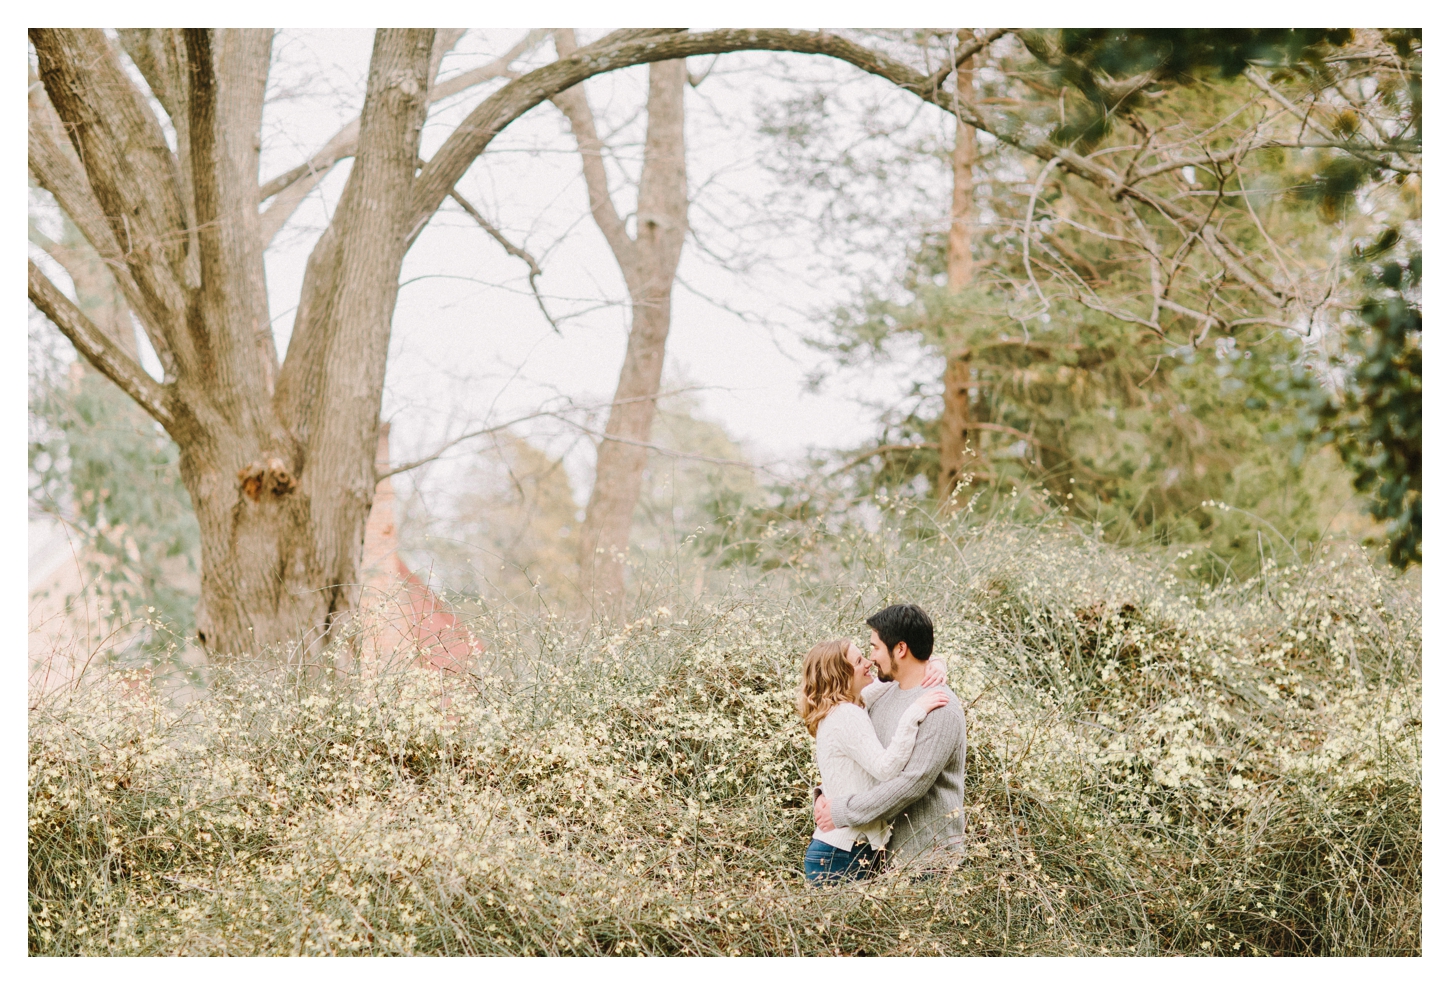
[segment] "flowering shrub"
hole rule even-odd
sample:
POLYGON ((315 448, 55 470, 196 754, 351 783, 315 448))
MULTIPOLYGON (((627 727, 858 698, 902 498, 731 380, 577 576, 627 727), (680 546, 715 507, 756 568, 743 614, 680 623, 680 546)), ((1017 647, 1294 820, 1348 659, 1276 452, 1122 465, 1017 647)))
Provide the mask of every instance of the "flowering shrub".
POLYGON ((1175 580, 1175 559, 1126 554, 1061 534, 992 526, 955 530, 933 542, 844 533, 792 565, 747 581, 740 570, 695 598, 677 574, 644 584, 632 621, 579 628, 559 619, 496 612, 473 627, 489 644, 486 665, 467 681, 415 669, 365 679, 261 663, 215 671, 205 690, 171 694, 112 673, 37 701, 31 713, 29 764, 29 937, 31 954, 1410 954, 1420 952, 1420 597, 1351 547, 1210 591, 1175 580), (880 604, 907 599, 921 602, 936 619, 938 650, 968 711, 968 861, 952 877, 918 884, 893 878, 808 890, 797 872, 810 831, 811 743, 791 704, 801 653, 820 638, 862 632, 862 619, 880 604))

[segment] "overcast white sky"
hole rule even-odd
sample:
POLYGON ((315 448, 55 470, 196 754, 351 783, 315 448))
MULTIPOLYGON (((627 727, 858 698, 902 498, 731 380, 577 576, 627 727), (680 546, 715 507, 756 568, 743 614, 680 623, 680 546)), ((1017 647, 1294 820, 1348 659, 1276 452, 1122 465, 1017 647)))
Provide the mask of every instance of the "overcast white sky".
MULTIPOLYGON (((540 284, 555 317, 575 312, 556 334, 529 294, 524 263, 508 255, 451 201, 434 219, 407 257, 395 319, 384 415, 394 421, 395 460, 430 450, 447 434, 520 416, 561 395, 581 403, 607 403, 617 380, 629 325, 622 277, 588 211, 579 160, 561 113, 545 103, 508 128, 458 186, 461 193, 542 263, 540 284)), ((690 221, 700 241, 687 244, 675 294, 666 376, 700 386, 701 413, 723 424, 762 463, 796 458, 808 447, 843 447, 868 440, 875 414, 858 397, 905 388, 888 369, 832 373, 816 395, 804 391, 809 371, 833 364, 801 339, 822 329, 810 315, 846 299, 847 283, 822 275, 816 243, 804 236, 758 237, 770 224, 759 208, 774 181, 757 163, 765 138, 757 136, 755 105, 791 87, 755 70, 770 62, 819 78, 852 73, 816 58, 744 53, 723 57, 699 89, 687 91, 687 172, 694 199, 690 221), (731 271, 707 254, 732 252, 731 224, 765 218, 752 233, 774 259, 745 273, 731 271)), ((269 105, 263 147, 263 179, 301 162, 360 108, 371 41, 370 30, 287 31, 278 38, 273 88, 291 93, 269 105)), ((310 196, 268 254, 267 273, 279 343, 285 345, 308 254, 346 179, 341 167, 310 196)), ((646 84, 645 68, 592 79, 587 88, 603 132, 624 123, 621 158, 636 167, 646 84)), ((473 67, 506 50, 523 31, 471 31, 444 63, 440 78, 473 67)), ((557 423, 544 421, 520 428, 558 452, 572 445, 569 460, 578 495, 584 494, 593 451, 557 423)), ((428 156, 488 89, 474 89, 435 108, 423 140, 428 156)), ((632 210, 632 187, 615 185, 620 214, 632 210)), ((555 57, 547 41, 532 57, 537 64, 555 57)), ((698 72, 711 63, 703 58, 689 67, 698 72)))

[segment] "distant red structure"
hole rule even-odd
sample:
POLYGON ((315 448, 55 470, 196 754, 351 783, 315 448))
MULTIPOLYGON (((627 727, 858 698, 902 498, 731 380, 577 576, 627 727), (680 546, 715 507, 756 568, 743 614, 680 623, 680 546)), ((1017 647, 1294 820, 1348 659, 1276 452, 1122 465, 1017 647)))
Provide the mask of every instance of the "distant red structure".
MULTIPOLYGON (((464 673, 485 647, 445 604, 398 556, 398 538, 391 477, 379 481, 365 531, 359 606, 361 671, 403 666, 407 662, 446 673, 464 673)), ((379 475, 390 469, 389 424, 381 427, 376 461, 379 475)))

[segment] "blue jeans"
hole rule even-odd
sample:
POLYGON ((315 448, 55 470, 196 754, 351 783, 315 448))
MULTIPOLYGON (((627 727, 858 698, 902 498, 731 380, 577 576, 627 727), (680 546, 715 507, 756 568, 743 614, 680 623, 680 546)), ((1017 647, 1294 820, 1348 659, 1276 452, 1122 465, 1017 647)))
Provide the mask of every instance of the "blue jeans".
POLYGON ((866 842, 859 843, 850 850, 840 849, 814 838, 806 849, 804 860, 804 873, 808 884, 818 884, 849 879, 864 879, 876 874, 882 853, 873 848, 866 842))

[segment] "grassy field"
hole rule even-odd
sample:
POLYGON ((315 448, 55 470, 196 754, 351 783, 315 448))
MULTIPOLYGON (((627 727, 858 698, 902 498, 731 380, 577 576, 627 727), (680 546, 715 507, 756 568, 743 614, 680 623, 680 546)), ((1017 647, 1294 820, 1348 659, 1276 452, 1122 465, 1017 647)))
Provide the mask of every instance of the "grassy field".
POLYGON ((412 671, 360 680, 257 663, 214 672, 205 689, 134 688, 117 672, 39 701, 31 712, 29 755, 29 949, 32 954, 949 954, 1418 954, 1421 948, 1420 595, 1408 580, 1391 578, 1358 548, 1324 545, 1314 556, 1217 589, 1185 581, 1191 557, 1119 552, 1068 533, 990 524, 923 541, 856 531, 817 545, 774 573, 713 572, 705 582, 665 568, 650 578, 631 622, 580 629, 566 619, 494 608, 475 627, 490 646, 477 680, 459 681, 412 671), (811 742, 791 708, 801 654, 821 638, 864 635, 863 618, 882 603, 920 602, 936 618, 938 650, 968 711, 968 862, 948 880, 915 884, 891 879, 808 891, 797 872, 810 831, 811 742))

